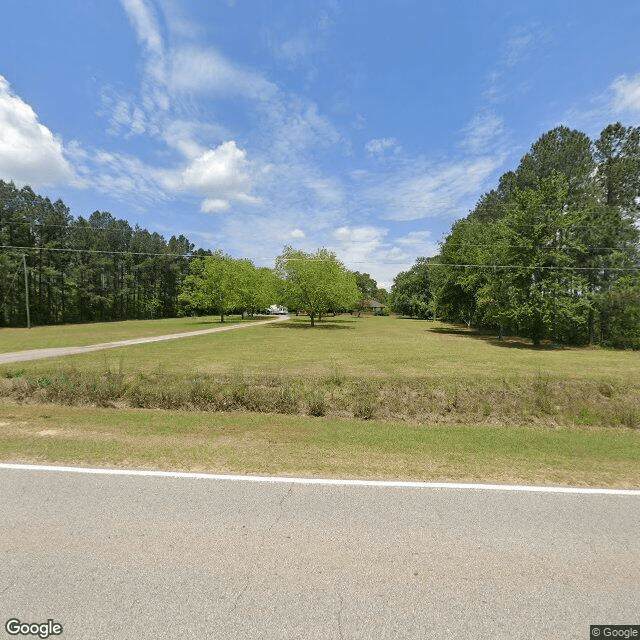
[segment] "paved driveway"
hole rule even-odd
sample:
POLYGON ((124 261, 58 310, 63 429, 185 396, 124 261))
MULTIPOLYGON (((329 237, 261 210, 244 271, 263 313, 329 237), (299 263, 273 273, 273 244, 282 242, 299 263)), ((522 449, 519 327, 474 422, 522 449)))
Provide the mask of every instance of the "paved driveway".
POLYGON ((288 319, 288 316, 279 316, 277 318, 241 324, 231 324, 214 328, 150 337, 138 338, 84 346, 37 349, 0 354, 0 364, 72 355, 107 349, 133 345, 178 339, 218 332, 242 329, 264 324, 276 322, 288 319))

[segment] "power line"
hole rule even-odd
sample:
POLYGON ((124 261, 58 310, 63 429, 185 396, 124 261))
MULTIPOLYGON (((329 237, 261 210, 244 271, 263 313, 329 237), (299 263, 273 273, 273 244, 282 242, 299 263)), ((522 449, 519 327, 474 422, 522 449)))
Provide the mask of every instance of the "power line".
MULTIPOLYGON (((567 251, 571 250, 576 251, 602 250, 619 251, 624 249, 624 247, 591 246, 584 248, 567 246, 561 247, 530 245, 501 245, 501 248, 518 249, 531 249, 540 250, 563 251, 567 251)), ((457 249, 471 247, 496 247, 496 242, 492 243, 462 243, 455 248, 457 249)), ((634 246, 640 250, 640 247, 637 243, 629 242, 627 245, 634 246)))
MULTIPOLYGON (((428 266, 464 268, 493 269, 533 269, 579 271, 608 271, 629 272, 640 271, 640 266, 632 267, 582 267, 554 265, 550 266, 534 265, 510 265, 492 264, 448 263, 429 262, 428 266)), ((104 250, 72 249, 45 247, 19 247, 0 245, 0 248, 21 251, 29 250, 34 251, 49 251, 116 255, 128 255, 158 257, 175 257, 189 259, 209 257, 209 254, 180 254, 112 251, 104 250)), ((383 261, 374 259, 363 261, 348 261, 352 264, 373 264, 396 265, 405 265, 407 261, 383 261)), ((284 260, 291 261, 320 262, 333 262, 333 260, 308 258, 284 258, 284 260)), ((278 257, 243 258, 243 259, 269 261, 278 259, 278 257)))
POLYGON ((549 270, 584 271, 618 271, 622 272, 631 271, 640 271, 640 266, 632 267, 585 267, 563 266, 555 265, 551 266, 533 265, 497 265, 465 264, 441 263, 429 262, 428 266, 450 267, 469 268, 496 269, 530 269, 534 270, 538 269, 549 270))
POLYGON ((108 250, 81 249, 50 247, 24 247, 5 245, 0 245, 0 249, 6 249, 22 251, 44 251, 63 252, 80 253, 101 254, 151 256, 160 257, 179 257, 186 258, 199 257, 199 254, 186 254, 164 253, 141 252, 108 250))
POLYGON ((20 267, 18 267, 15 272, 14 277, 6 292, 6 293, 1 305, 0 304, 0 309, 2 309, 15 283, 18 274, 20 270, 20 267))

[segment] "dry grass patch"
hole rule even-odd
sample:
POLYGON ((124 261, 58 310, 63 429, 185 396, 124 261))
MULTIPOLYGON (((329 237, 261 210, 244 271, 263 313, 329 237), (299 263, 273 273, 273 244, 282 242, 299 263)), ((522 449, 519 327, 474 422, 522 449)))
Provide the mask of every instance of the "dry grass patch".
POLYGON ((349 417, 369 419, 397 420, 418 424, 457 424, 466 423, 516 426, 525 424, 576 425, 640 428, 640 380, 625 382, 608 377, 562 377, 539 373, 506 377, 448 376, 443 374, 426 378, 409 378, 396 376, 358 377, 340 372, 336 367, 323 369, 311 375, 216 373, 199 372, 183 373, 156 370, 131 374, 123 370, 78 369, 66 366, 58 370, 42 368, 31 372, 12 373, 0 381, 0 397, 30 404, 58 404, 62 405, 197 411, 246 411, 273 414, 349 417))

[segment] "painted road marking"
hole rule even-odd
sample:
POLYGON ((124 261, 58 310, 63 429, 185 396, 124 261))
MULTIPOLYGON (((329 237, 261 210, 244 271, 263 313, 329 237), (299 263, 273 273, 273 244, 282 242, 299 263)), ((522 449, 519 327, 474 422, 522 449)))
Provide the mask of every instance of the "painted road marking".
POLYGON ((137 476, 249 482, 293 484, 400 488, 498 491, 604 495, 640 496, 640 489, 617 489, 578 487, 486 484, 433 482, 363 480, 345 479, 236 475, 164 471, 119 469, 71 467, 9 463, 0 463, 0 468, 31 471, 63 472, 102 475, 137 476))

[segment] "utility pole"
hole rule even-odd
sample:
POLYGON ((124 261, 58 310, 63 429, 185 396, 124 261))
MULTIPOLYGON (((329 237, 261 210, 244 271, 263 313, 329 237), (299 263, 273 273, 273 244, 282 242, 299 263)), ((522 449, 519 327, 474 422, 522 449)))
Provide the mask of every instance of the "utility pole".
POLYGON ((25 284, 26 308, 27 326, 29 330, 31 326, 30 321, 30 309, 29 298, 28 283, 28 279, 26 261, 26 256, 24 253, 23 256, 24 278, 25 284))

